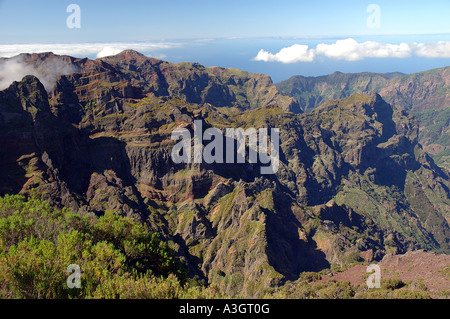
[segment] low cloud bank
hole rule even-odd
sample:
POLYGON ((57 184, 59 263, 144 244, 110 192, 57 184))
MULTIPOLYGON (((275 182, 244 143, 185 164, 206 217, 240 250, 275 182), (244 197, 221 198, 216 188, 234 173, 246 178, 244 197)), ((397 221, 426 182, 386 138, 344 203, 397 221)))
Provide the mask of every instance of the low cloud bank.
POLYGON ((394 44, 369 41, 359 43, 352 38, 339 40, 331 44, 320 43, 315 48, 311 48, 307 45, 295 44, 292 46, 281 49, 279 52, 274 54, 262 49, 258 53, 254 59, 256 61, 289 63, 304 62, 311 62, 320 56, 339 60, 356 61, 366 58, 406 58, 416 56, 430 58, 450 58, 450 42, 445 41, 422 43, 406 43, 394 44))
POLYGON ((114 55, 124 50, 131 49, 144 53, 166 49, 181 47, 182 43, 168 42, 112 42, 110 43, 80 43, 58 44, 16 44, 0 45, 0 57, 12 57, 24 52, 29 53, 52 52, 59 55, 68 55, 81 58, 86 57, 93 57, 100 58, 109 55, 114 55))

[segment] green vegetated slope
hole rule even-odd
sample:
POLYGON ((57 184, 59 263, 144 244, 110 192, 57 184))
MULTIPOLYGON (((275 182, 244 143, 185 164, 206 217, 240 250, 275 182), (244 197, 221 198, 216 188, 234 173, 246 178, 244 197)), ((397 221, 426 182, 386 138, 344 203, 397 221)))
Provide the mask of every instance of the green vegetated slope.
MULTIPOLYGON (((94 267, 100 262, 92 252, 103 244, 117 261, 117 269, 107 276, 109 286, 95 285, 103 274, 95 274, 85 280, 93 283, 79 291, 78 297, 118 297, 112 291, 126 292, 128 285, 137 285, 142 297, 205 296, 260 297, 273 294, 288 281, 297 281, 306 272, 339 269, 355 263, 379 261, 387 254, 400 254, 410 250, 424 248, 438 252, 449 252, 449 178, 418 145, 420 130, 417 120, 373 93, 355 94, 347 98, 329 101, 309 113, 297 114, 284 106, 282 96, 274 90, 274 86, 258 76, 235 70, 210 68, 189 64, 174 65, 127 51, 114 57, 97 60, 70 60, 79 67, 80 72, 59 77, 52 90, 48 93, 37 78, 29 75, 0 93, 0 194, 20 194, 40 205, 44 199, 58 221, 54 231, 36 231, 34 222, 18 216, 23 213, 28 216, 25 199, 5 197, 4 201, 19 205, 17 209, 5 209, 4 218, 17 218, 28 226, 12 246, 6 238, 2 244, 2 257, 8 270, 8 286, 1 286, 7 298, 24 293, 18 285, 14 264, 8 263, 9 255, 23 249, 47 256, 44 260, 59 259, 94 267), (170 157, 175 142, 170 137, 175 128, 184 127, 193 132, 193 120, 203 120, 203 128, 250 127, 275 127, 280 129, 280 167, 276 175, 260 175, 260 165, 247 162, 241 164, 175 164, 170 157), (227 103, 204 98, 206 87, 214 82, 226 85, 232 97, 227 103), (63 258, 58 251, 63 242, 58 237, 75 236, 81 243, 76 253, 63 258), (96 225, 112 219, 116 225, 100 232, 115 235, 97 235, 96 225), (154 269, 155 264, 174 265, 179 262, 186 273, 181 274, 177 268, 154 269), (123 223, 132 224, 130 237, 122 238, 123 223), (191 287, 185 295, 177 290, 187 284, 191 287), (255 93, 252 87, 265 88, 267 94, 255 93), (201 77, 216 77, 200 85, 201 77), (159 295, 150 291, 165 290, 159 295)), ((48 297, 69 296, 66 290, 59 290, 48 297)), ((59 264, 57 280, 65 280, 59 272, 65 265, 59 264)), ((311 292, 310 297, 327 296, 311 292)))
POLYGON ((431 109, 422 111, 410 112, 417 117, 421 126, 419 136, 420 142, 424 145, 424 149, 432 156, 436 164, 448 171, 450 170, 450 107, 439 110, 435 110, 431 109))

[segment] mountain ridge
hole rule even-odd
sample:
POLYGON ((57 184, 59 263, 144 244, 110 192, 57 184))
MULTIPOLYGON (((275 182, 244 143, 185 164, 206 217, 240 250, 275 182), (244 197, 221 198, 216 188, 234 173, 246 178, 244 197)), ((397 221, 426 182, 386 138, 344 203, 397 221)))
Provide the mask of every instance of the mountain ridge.
POLYGON ((448 171, 450 170, 450 145, 447 137, 450 132, 449 120, 450 94, 450 67, 444 67, 411 74, 405 74, 391 73, 387 78, 385 74, 364 72, 358 73, 346 73, 336 72, 327 76, 311 77, 296 76, 276 84, 277 88, 284 94, 294 97, 299 102, 301 110, 308 112, 326 101, 345 97, 358 92, 374 91, 378 93, 389 103, 401 108, 418 117, 421 127, 420 142, 428 153, 433 157, 440 167, 448 171))
MULTIPOLYGON (((384 88, 391 85, 398 87, 403 83, 409 84, 411 78, 425 77, 427 80, 434 75, 438 77, 444 78, 445 85, 448 85, 448 75, 450 66, 418 72, 410 74, 404 74, 399 72, 379 73, 370 72, 348 73, 344 73, 337 71, 329 75, 315 76, 305 76, 297 75, 275 84, 281 91, 290 96, 296 97, 301 104, 302 109, 312 109, 320 105, 322 101, 346 97, 350 94, 360 91, 375 91, 385 98, 389 102, 399 102, 399 96, 396 100, 391 88, 384 88), (302 92, 302 85, 308 88, 310 92, 302 92), (304 98, 300 95, 303 93, 310 93, 304 98), (312 99, 310 102, 306 97, 312 99), (340 91, 336 89, 345 89, 340 91), (444 74, 441 77, 440 73, 444 74)), ((397 106, 407 109, 422 108, 427 106, 417 105, 405 100, 397 106)), ((448 95, 446 99, 448 106, 448 95)), ((442 107, 441 104, 435 107, 442 107)))

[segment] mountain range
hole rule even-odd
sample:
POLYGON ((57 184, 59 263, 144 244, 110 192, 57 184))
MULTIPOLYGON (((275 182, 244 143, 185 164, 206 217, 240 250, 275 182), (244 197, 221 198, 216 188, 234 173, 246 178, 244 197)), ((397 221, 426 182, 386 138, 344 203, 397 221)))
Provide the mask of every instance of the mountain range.
POLYGON ((364 262, 380 261, 387 255, 421 249, 450 254, 450 190, 448 148, 450 67, 411 75, 393 74, 335 74, 315 78, 295 77, 275 85, 269 76, 227 68, 205 67, 196 63, 172 63, 147 57, 129 49, 117 55, 94 60, 55 55, 51 53, 23 54, 0 62, 19 64, 31 73, 0 92, 0 195, 17 194, 40 197, 55 206, 100 215, 108 211, 131 217, 147 225, 173 248, 191 275, 202 279, 229 295, 260 297, 265 290, 299 278, 302 273, 364 262), (257 165, 247 161, 241 164, 174 163, 171 158, 173 129, 183 127, 193 132, 193 120, 202 120, 205 128, 280 128, 280 167, 275 175, 261 175, 257 165))

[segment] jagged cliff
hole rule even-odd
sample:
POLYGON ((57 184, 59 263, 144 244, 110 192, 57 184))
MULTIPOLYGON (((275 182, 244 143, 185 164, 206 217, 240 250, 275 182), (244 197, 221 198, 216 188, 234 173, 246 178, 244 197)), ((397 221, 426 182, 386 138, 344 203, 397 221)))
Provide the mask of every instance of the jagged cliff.
MULTIPOLYGON (((133 51, 126 51, 116 56, 97 60, 62 58, 77 68, 78 72, 60 76, 48 93, 36 77, 28 76, 0 93, 0 193, 37 194, 55 205, 101 214, 108 210, 133 217, 149 225, 174 247, 192 274, 204 278, 227 293, 253 297, 268 287, 296 279, 302 271, 317 271, 335 265, 344 265, 360 260, 380 260, 386 253, 400 253, 419 248, 450 252, 448 216, 450 182, 447 174, 439 169, 418 144, 419 128, 417 120, 374 93, 355 94, 347 98, 327 102, 310 113, 296 114, 294 100, 280 94, 267 76, 220 68, 205 68, 197 64, 174 64, 145 57, 133 51), (204 128, 249 127, 275 127, 280 129, 280 167, 276 175, 261 175, 257 165, 246 162, 242 164, 174 164, 170 154, 175 141, 170 138, 174 128, 183 127, 193 131, 193 120, 203 120, 204 128)), ((48 57, 27 55, 31 62, 48 57)))
POLYGON ((420 125, 419 142, 423 146, 425 151, 431 155, 440 167, 450 172, 450 142, 448 138, 450 131, 450 67, 446 67, 407 75, 398 73, 379 74, 375 73, 347 73, 336 72, 327 76, 311 77, 296 76, 276 84, 278 90, 287 95, 294 97, 299 103, 301 109, 308 112, 319 106, 327 100, 347 97, 355 93, 373 91, 379 93, 385 101, 400 108, 417 117, 420 125))

